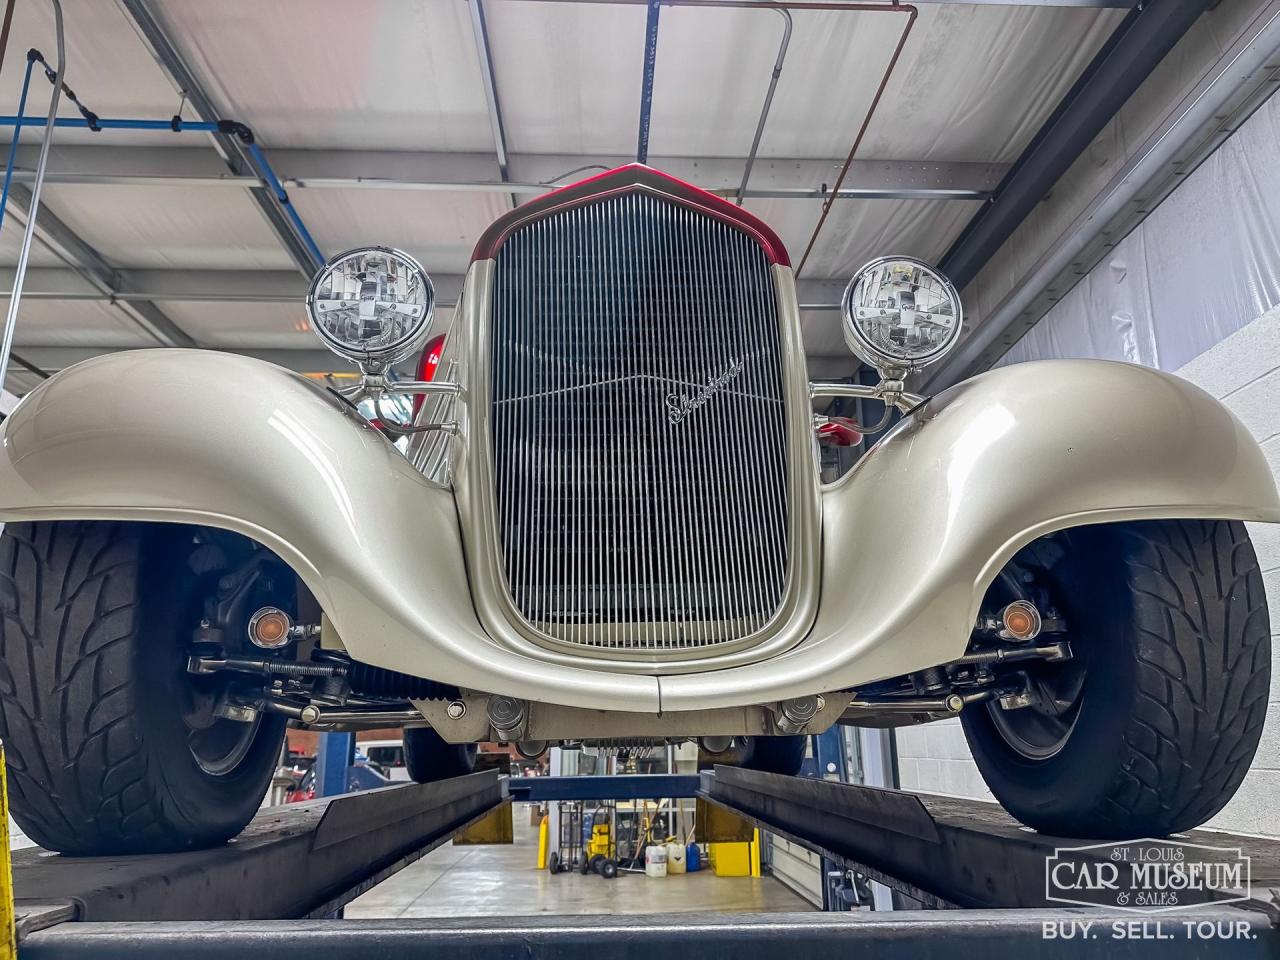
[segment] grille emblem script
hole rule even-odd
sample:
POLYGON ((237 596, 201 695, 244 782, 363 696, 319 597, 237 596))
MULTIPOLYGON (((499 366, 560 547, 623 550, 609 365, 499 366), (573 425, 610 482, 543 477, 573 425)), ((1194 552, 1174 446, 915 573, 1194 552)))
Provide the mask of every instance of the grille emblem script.
POLYGON ((743 371, 743 363, 738 357, 730 357, 727 369, 720 374, 709 379, 705 386, 700 387, 693 396, 683 396, 673 393, 666 395, 665 402, 669 422, 673 424, 680 423, 724 388, 743 371))

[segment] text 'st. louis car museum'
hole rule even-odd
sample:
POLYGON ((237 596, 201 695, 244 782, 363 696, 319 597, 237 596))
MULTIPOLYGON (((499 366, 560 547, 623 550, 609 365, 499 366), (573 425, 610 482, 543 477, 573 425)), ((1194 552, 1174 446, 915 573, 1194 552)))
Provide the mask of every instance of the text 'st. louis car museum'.
POLYGON ((0 823, 0 958, 185 956, 734 957, 864 953, 887 957, 1280 957, 1280 686, 1272 676, 1280 594, 1280 136, 1280 0, 929 0, 918 5, 837 0, 396 0, 206 4, 162 0, 8 0, 0 46, 1 125, 10 133, 0 224, 6 319, 0 350, 0 823))

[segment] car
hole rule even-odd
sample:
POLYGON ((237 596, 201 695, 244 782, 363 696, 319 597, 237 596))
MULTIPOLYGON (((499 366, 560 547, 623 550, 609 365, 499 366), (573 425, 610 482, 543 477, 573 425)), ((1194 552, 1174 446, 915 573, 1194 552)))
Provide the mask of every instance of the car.
POLYGON ((256 811, 275 767, 286 723, 335 730, 403 726, 406 772, 420 783, 467 773, 479 741, 507 742, 529 757, 555 744, 636 745, 698 739, 705 758, 784 775, 797 772, 807 737, 839 724, 891 727, 959 717, 979 768, 997 799, 1020 821, 1045 833, 1100 838, 1168 835, 1209 819, 1239 787, 1258 743, 1268 700, 1270 631, 1262 580, 1244 521, 1280 522, 1280 497, 1260 447, 1227 408, 1191 383, 1154 369, 1086 359, 1004 365, 926 397, 908 387, 961 337, 961 299, 941 273, 912 257, 879 257, 852 277, 839 321, 848 346, 879 382, 811 380, 806 368, 794 274, 779 236, 745 209, 646 166, 629 165, 544 195, 502 216, 481 235, 445 340, 429 342, 436 294, 426 271, 406 252, 375 246, 337 255, 317 274, 306 299, 311 325, 325 344, 360 367, 359 382, 344 390, 249 357, 204 350, 134 350, 91 359, 60 372, 27 395, 4 423, 0 453, 0 592, 4 605, 0 704, 14 818, 42 846, 74 855, 164 851, 217 844, 235 835, 256 811), (815 434, 833 397, 885 412, 845 423, 844 437, 884 434, 836 481, 821 483, 815 434), (419 356, 417 380, 395 373, 419 356))
POLYGON ((402 739, 385 739, 360 741, 357 745, 358 753, 362 753, 367 763, 391 781, 410 781, 410 777, 407 769, 402 739))

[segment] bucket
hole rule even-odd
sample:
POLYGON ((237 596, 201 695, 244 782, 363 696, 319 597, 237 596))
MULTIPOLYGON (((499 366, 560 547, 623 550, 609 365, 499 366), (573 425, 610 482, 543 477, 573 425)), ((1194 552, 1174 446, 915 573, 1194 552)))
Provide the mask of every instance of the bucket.
POLYGON ((686 871, 686 850, 683 844, 675 842, 671 842, 666 845, 667 853, 667 869, 669 874, 684 874, 686 871))
POLYGON ((651 845, 646 847, 645 854, 645 872, 648 877, 660 878, 667 876, 667 850, 665 846, 659 845, 651 845))

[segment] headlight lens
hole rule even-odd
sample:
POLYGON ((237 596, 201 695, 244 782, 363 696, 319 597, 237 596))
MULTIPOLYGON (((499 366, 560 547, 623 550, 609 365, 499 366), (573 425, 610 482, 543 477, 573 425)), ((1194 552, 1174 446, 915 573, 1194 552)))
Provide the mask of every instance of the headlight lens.
POLYGON ((872 261, 860 270, 846 289, 842 304, 846 343, 857 356, 883 373, 903 374, 920 368, 941 358, 955 343, 961 328, 962 310, 958 295, 950 282, 923 262, 905 257, 885 257, 872 261))
POLYGON ((384 247, 372 247, 349 251, 331 259, 315 276, 306 299, 313 328, 329 348, 348 359, 374 369, 381 369, 406 357, 425 340, 430 328, 435 299, 433 284, 420 264, 404 252, 384 247))

